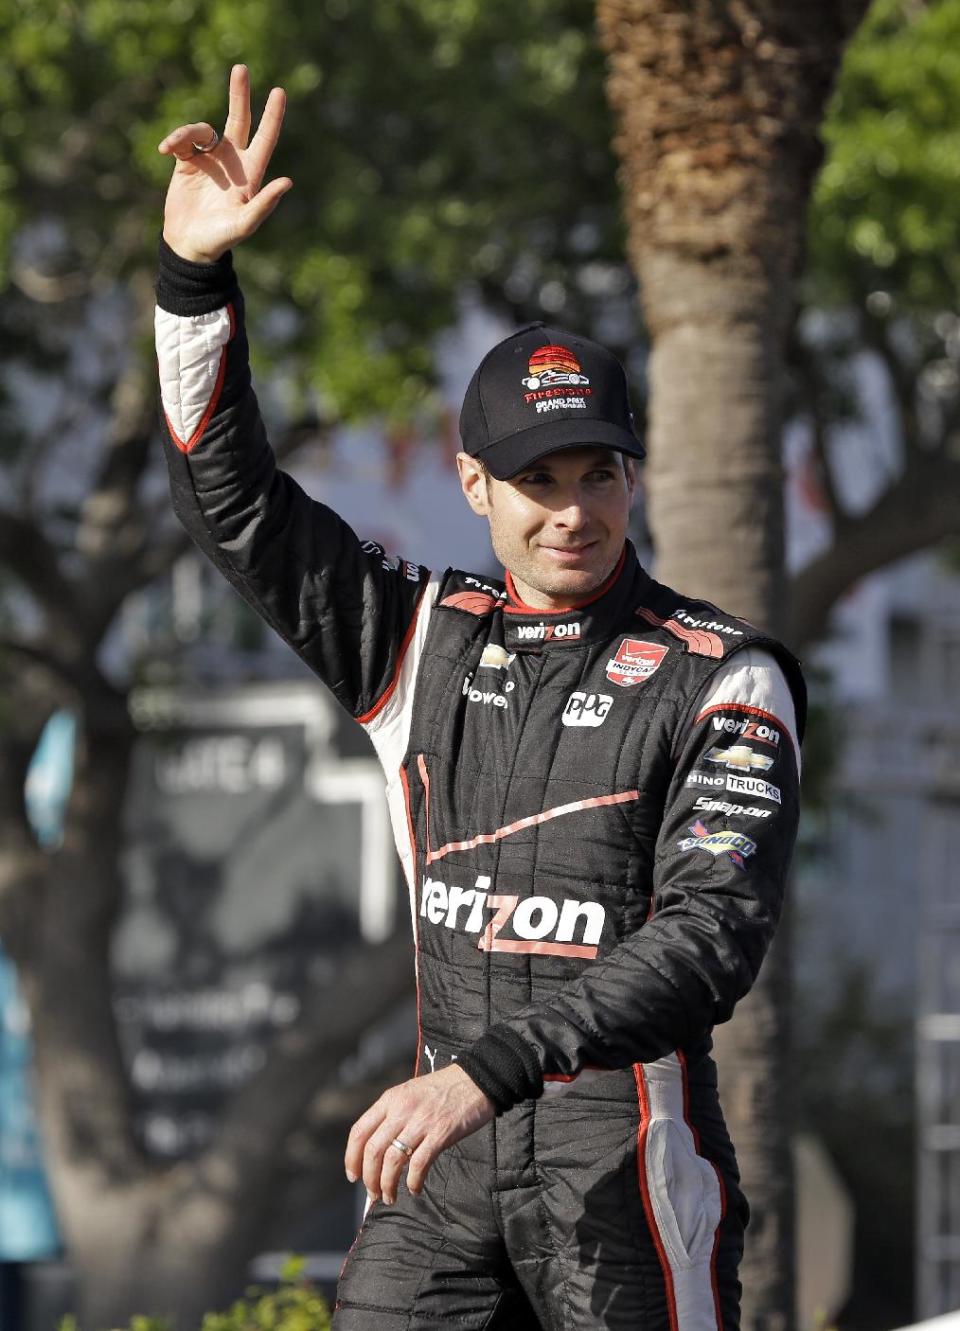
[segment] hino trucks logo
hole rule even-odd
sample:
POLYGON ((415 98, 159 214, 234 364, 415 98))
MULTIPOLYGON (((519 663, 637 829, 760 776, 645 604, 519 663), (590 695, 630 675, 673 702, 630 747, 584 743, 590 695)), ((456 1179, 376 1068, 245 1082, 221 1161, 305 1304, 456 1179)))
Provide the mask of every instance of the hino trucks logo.
POLYGON ((423 880, 419 916, 433 925, 478 936, 477 948, 481 951, 562 956, 588 960, 595 960, 605 921, 605 908, 597 902, 565 899, 561 902, 542 896, 522 897, 518 894, 491 890, 491 877, 479 874, 473 888, 465 888, 428 877, 423 880))
POLYGON ((778 804, 782 804, 781 791, 779 787, 758 777, 730 773, 726 778, 726 789, 734 793, 749 795, 771 800, 778 804))

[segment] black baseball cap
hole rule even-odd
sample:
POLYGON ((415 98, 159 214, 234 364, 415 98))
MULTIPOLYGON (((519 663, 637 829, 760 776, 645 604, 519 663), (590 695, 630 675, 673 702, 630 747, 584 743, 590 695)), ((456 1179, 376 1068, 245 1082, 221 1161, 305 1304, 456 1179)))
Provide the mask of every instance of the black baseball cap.
POLYGON ((460 432, 464 451, 482 461, 495 479, 506 480, 541 456, 557 450, 591 445, 607 447, 641 459, 646 453, 635 432, 624 367, 610 351, 594 341, 536 321, 495 345, 481 362, 467 389, 460 416, 460 432))

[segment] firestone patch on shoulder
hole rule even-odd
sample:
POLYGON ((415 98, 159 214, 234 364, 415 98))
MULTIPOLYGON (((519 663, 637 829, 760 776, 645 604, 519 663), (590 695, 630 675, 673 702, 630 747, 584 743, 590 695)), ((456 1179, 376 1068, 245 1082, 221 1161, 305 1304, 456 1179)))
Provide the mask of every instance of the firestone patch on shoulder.
POLYGON ((653 626, 662 628, 684 643, 689 653, 721 660, 726 651, 725 638, 730 641, 743 637, 743 630, 716 620, 701 620, 682 607, 678 608, 671 617, 662 617, 648 607, 642 606, 635 611, 637 616, 653 626))
POLYGON ((449 595, 439 602, 439 606, 457 609, 474 615, 478 617, 482 617, 492 612, 499 603, 497 599, 485 592, 473 591, 464 591, 449 595))

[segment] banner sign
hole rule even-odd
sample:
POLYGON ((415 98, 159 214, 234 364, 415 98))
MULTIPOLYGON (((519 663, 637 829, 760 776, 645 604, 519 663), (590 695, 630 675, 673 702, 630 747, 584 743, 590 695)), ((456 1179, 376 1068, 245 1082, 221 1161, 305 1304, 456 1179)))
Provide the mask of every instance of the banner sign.
POLYGON ((286 683, 201 694, 140 695, 134 715, 142 732, 135 749, 125 817, 125 901, 113 947, 114 992, 122 1042, 138 1103, 141 1138, 152 1155, 171 1160, 193 1154, 212 1139, 224 1101, 265 1064, 273 1036, 297 1019, 306 990, 332 981, 342 952, 361 941, 380 939, 392 930, 398 879, 380 768, 373 756, 344 756, 334 705, 316 686, 286 683))

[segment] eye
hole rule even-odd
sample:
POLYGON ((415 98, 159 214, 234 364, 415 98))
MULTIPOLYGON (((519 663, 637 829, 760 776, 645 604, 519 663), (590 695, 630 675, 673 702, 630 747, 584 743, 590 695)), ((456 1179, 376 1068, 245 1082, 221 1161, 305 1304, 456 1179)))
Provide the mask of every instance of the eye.
POLYGON ((541 485, 551 483, 553 478, 550 474, 544 471, 523 473, 518 479, 521 484, 528 485, 541 485))

